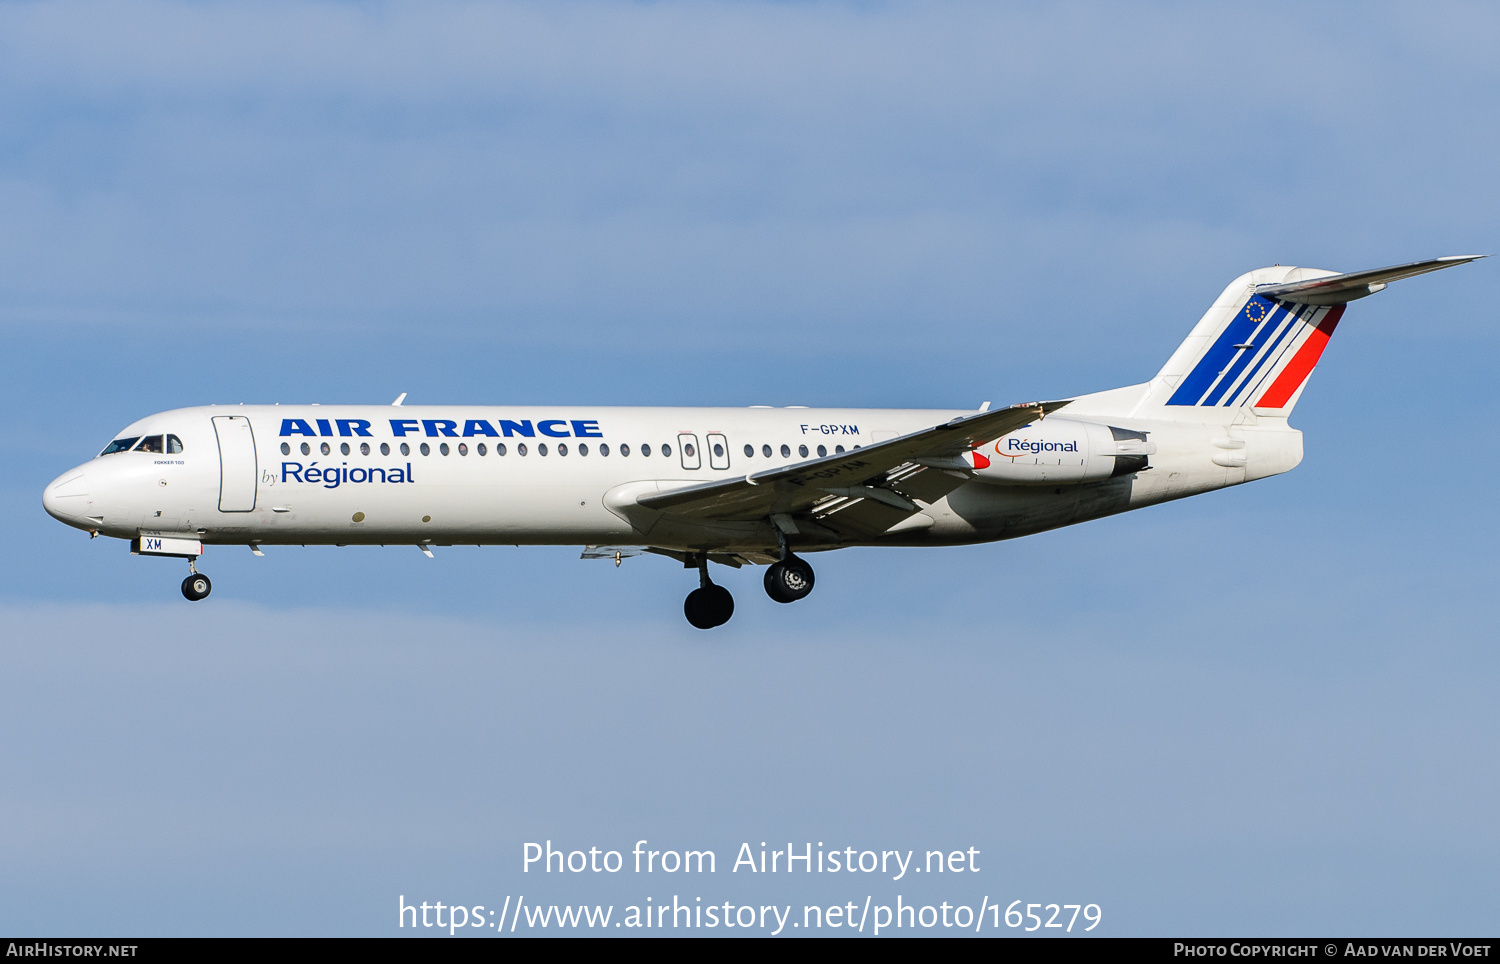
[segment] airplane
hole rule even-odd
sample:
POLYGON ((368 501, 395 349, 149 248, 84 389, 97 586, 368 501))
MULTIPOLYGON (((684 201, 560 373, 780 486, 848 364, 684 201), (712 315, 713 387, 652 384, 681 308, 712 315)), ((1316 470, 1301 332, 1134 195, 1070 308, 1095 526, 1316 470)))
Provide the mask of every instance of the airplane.
POLYGON ((698 583, 683 604, 690 625, 707 630, 729 621, 734 597, 711 579, 708 564, 765 565, 764 589, 778 603, 796 602, 812 592, 815 574, 803 555, 851 546, 940 546, 1011 539, 1288 472, 1303 459, 1302 434, 1287 422, 1348 303, 1375 293, 1391 282, 1477 260, 1475 255, 1448 257, 1353 273, 1283 266, 1253 270, 1231 281, 1154 378, 1141 384, 1063 399, 973 410, 462 406, 359 405, 209 405, 153 414, 126 427, 93 459, 59 475, 42 493, 45 511, 68 526, 129 541, 131 554, 187 559, 182 595, 193 602, 209 596, 212 582, 196 566, 205 545, 275 546, 280 545, 414 545, 424 552, 450 545, 582 545, 584 558, 614 560, 654 552, 697 570, 698 583))

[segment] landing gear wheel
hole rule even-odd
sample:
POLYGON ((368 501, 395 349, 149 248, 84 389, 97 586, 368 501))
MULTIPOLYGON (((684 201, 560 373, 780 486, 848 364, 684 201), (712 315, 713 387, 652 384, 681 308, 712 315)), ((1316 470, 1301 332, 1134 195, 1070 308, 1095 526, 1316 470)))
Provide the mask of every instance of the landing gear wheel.
POLYGON ((799 558, 789 555, 785 560, 773 564, 767 569, 764 579, 765 590, 772 600, 782 603, 792 603, 805 597, 812 591, 814 584, 814 576, 812 568, 805 562, 799 558))
POLYGON ((734 608, 733 598, 729 591, 723 587, 715 584, 709 584, 693 591, 687 596, 684 605, 684 612, 690 624, 699 629, 710 629, 724 624, 731 618, 734 608))
POLYGON ((200 573, 192 573, 184 580, 181 587, 184 597, 191 601, 198 601, 207 597, 211 591, 211 582, 207 576, 200 573))

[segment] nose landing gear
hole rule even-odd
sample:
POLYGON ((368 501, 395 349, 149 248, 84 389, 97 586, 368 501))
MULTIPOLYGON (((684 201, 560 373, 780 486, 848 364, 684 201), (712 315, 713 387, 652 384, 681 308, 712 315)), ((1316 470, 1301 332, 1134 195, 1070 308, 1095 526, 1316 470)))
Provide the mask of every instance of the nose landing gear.
POLYGON ((198 601, 204 599, 210 594, 212 587, 211 581, 207 576, 197 572, 195 562, 189 559, 190 574, 182 583, 181 590, 185 598, 191 601, 198 601))
POLYGON ((706 553, 698 553, 696 561, 700 576, 700 587, 692 591, 686 598, 684 605, 685 617, 696 628, 707 630, 722 625, 730 619, 734 610, 733 597, 727 589, 712 582, 708 576, 707 567, 708 562, 706 553))
POLYGON ((771 599, 781 603, 791 603, 806 597, 813 590, 814 576, 811 566, 801 559, 788 552, 782 560, 769 566, 764 576, 764 587, 771 599))

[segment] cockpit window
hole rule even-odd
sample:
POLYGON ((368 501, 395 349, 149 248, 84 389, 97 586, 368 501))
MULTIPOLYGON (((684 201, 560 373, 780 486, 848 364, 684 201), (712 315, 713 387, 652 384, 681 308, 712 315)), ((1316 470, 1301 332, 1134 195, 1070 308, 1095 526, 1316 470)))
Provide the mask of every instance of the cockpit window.
POLYGON ((167 454, 180 454, 183 450, 183 446, 179 437, 173 434, 166 435, 166 450, 167 454))
POLYGON ((163 452, 163 435, 144 437, 135 450, 135 451, 149 453, 157 453, 159 454, 163 452))
POLYGON ((107 455, 127 451, 133 447, 139 439, 139 437, 130 437, 113 440, 100 454, 107 455))

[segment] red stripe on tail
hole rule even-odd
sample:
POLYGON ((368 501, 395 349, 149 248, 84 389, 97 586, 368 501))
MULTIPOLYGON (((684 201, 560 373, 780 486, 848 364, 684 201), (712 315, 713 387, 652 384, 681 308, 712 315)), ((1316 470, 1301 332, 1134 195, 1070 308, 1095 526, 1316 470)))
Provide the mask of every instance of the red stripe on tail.
POLYGON ((1332 307, 1263 396, 1255 403, 1255 407, 1280 408, 1295 394, 1318 362, 1345 309, 1344 304, 1332 307))

